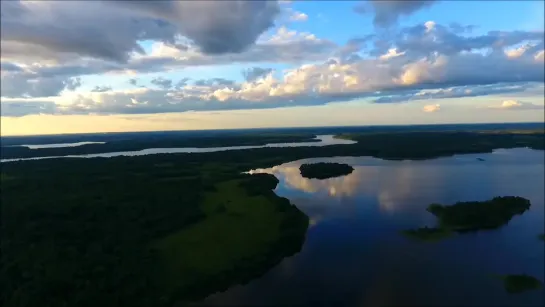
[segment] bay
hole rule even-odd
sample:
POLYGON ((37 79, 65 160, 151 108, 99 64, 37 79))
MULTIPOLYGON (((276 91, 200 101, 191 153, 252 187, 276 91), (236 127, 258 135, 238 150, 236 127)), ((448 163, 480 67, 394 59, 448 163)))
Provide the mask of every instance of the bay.
POLYGON ((273 173, 280 181, 275 193, 287 198, 310 217, 310 224, 304 245, 300 253, 283 261, 263 276, 245 285, 234 286, 225 292, 212 295, 195 306, 464 306, 542 306, 544 302, 544 289, 517 294, 508 294, 494 274, 528 274, 544 281, 545 244, 536 237, 544 228, 544 152, 522 148, 497 150, 488 154, 456 155, 452 157, 420 161, 388 161, 367 157, 346 157, 305 159, 251 172, 273 173), (506 195, 523 196, 532 202, 531 209, 500 229, 460 235, 437 243, 410 241, 399 233, 405 229, 434 225, 435 217, 425 210, 430 203, 452 204, 459 201, 483 200, 506 195), (350 164, 356 170, 347 176, 322 180, 302 178, 298 169, 301 164, 311 162, 334 162, 350 164))

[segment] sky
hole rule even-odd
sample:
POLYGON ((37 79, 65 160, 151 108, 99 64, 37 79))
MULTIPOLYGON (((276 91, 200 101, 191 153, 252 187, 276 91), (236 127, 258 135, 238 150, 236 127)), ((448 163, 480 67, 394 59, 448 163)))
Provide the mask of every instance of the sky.
POLYGON ((544 1, 225 1, 0 1, 1 64, 0 135, 21 135, 106 132, 284 127, 515 122, 544 122, 544 11, 544 1))

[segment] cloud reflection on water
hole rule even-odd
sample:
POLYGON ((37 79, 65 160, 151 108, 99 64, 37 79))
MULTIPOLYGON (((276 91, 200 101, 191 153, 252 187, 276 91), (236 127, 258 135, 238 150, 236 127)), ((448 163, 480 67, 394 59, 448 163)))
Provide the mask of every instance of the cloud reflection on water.
MULTIPOLYGON (((318 212, 325 211, 320 210, 320 206, 331 208, 335 200, 347 198, 370 198, 376 200, 379 210, 386 213, 391 213, 408 210, 415 211, 409 203, 419 201, 412 198, 422 184, 419 179, 432 182, 437 186, 442 185, 445 180, 443 173, 434 167, 424 167, 417 161, 389 161, 368 157, 336 157, 334 158, 320 158, 299 160, 264 169, 256 169, 248 173, 266 173, 275 175, 280 181, 277 191, 281 196, 287 196, 306 213, 310 216, 311 226, 316 224, 320 219, 318 212), (354 167, 354 171, 349 175, 321 180, 305 178, 301 176, 299 168, 301 164, 308 163, 322 162, 326 161, 349 164, 354 167), (294 192, 302 192, 311 195, 294 198, 294 192), (312 198, 312 204, 307 205, 303 198, 312 198)), ((435 196, 439 196, 441 189, 431 192, 435 196)))
POLYGON ((300 253, 283 261, 264 276, 246 285, 236 286, 226 292, 217 294, 204 301, 205 306, 266 305, 299 304, 313 307, 318 301, 328 305, 370 306, 401 305, 438 306, 461 306, 472 300, 479 306, 532 306, 543 305, 542 293, 535 293, 524 298, 497 292, 498 286, 485 272, 501 272, 508 262, 510 270, 543 276, 543 247, 535 237, 543 228, 544 196, 543 192, 544 152, 526 149, 510 149, 492 154, 463 155, 424 161, 386 161, 366 157, 356 158, 326 158, 295 161, 257 172, 274 174, 280 181, 275 193, 287 198, 310 217, 311 223, 304 246, 300 253), (433 202, 449 204, 459 201, 488 199, 498 195, 519 195, 532 200, 532 209, 500 230, 465 236, 436 245, 419 244, 405 239, 398 234, 401 229, 434 224, 436 219, 424 209, 433 202), (353 173, 346 176, 322 180, 301 178, 298 167, 303 163, 328 161, 351 164, 355 169, 353 173), (444 269, 447 260, 449 269, 444 269))
POLYGON ((521 148, 517 149, 499 149, 490 154, 467 154, 422 161, 390 161, 369 157, 342 157, 305 159, 294 161, 269 168, 252 170, 248 173, 266 173, 275 175, 281 182, 275 191, 280 195, 288 198, 310 216, 312 225, 320 220, 318 213, 324 214, 328 209, 319 207, 335 208, 344 199, 375 199, 381 212, 391 214, 404 212, 419 215, 426 219, 427 212, 421 209, 432 202, 446 202, 454 196, 460 201, 469 201, 462 195, 481 195, 483 199, 490 196, 476 191, 469 193, 459 193, 463 190, 473 190, 476 185, 483 184, 483 180, 488 186, 494 182, 495 164, 513 165, 519 168, 531 162, 535 163, 535 155, 543 154, 530 149, 521 148), (299 168, 302 163, 330 162, 345 163, 354 167, 354 171, 349 175, 322 180, 305 178, 301 176, 299 168), (461 172, 444 172, 446 166, 454 166, 461 172), (477 172, 478 176, 464 176, 468 172, 477 172), (479 157, 487 156, 486 161, 477 162, 479 157), (459 183, 463 176, 463 184, 459 183))
POLYGON ((251 172, 252 173, 265 173, 272 174, 278 177, 288 188, 308 193, 325 193, 331 196, 341 196, 343 195, 350 196, 354 194, 355 190, 360 184, 361 178, 364 178, 361 173, 365 170, 360 169, 356 169, 350 175, 322 180, 305 178, 301 176, 299 166, 304 163, 300 162, 295 164, 291 163, 284 164, 267 169, 258 169, 251 172))

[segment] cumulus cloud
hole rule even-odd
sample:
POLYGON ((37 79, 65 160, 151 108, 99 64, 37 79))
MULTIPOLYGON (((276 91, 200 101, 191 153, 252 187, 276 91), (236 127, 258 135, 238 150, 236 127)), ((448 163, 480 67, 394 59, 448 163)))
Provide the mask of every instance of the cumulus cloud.
POLYGON ((396 23, 401 16, 408 16, 423 8, 431 6, 438 1, 434 0, 424 0, 420 1, 412 0, 366 0, 356 6, 355 11, 361 14, 374 14, 373 22, 376 27, 387 27, 396 23))
POLYGON ((390 95, 385 95, 375 99, 373 101, 377 103, 386 103, 407 102, 420 100, 435 99, 470 97, 501 94, 514 93, 520 94, 528 90, 539 89, 539 83, 500 83, 496 84, 480 85, 458 86, 444 88, 400 91, 395 92, 390 95))
POLYGON ((421 109, 425 112, 430 113, 436 112, 441 110, 440 104, 433 104, 431 105, 426 105, 421 109))
POLYGON ((387 53, 391 48, 396 48, 397 52, 404 52, 411 56, 427 56, 435 54, 452 55, 470 53, 474 51, 490 56, 505 57, 505 52, 524 43, 524 51, 519 54, 527 56, 531 54, 534 59, 538 52, 544 49, 543 40, 543 31, 489 31, 487 34, 471 36, 466 34, 458 33, 450 27, 439 24, 429 21, 425 23, 403 28, 392 34, 380 37, 375 42, 374 47, 369 50, 370 54, 376 56, 387 53))
POLYGON ((492 109, 509 110, 516 110, 543 109, 544 107, 543 105, 539 105, 531 103, 516 101, 518 100, 506 100, 501 103, 502 104, 496 105, 491 105, 487 107, 492 109))
POLYGON ((290 16, 290 20, 293 21, 307 21, 308 19, 308 15, 304 13, 300 12, 294 12, 294 14, 290 16))
MULTIPOLYGON (((155 42, 150 53, 143 55, 133 55, 126 63, 122 63, 86 58, 70 63, 20 64, 2 59, 3 67, 8 62, 22 69, 2 70, 2 96, 11 98, 10 103, 20 103, 24 107, 30 97, 42 97, 62 95, 56 98, 53 110, 59 114, 86 113, 115 114, 178 112, 196 110, 252 109, 312 105, 370 97, 376 102, 390 102, 522 92, 536 83, 543 84, 544 79, 543 60, 543 32, 506 31, 494 31, 481 35, 473 35, 456 27, 428 22, 421 24, 372 35, 363 35, 341 46, 307 33, 297 32, 284 27, 261 37, 243 52, 235 54, 208 55, 193 47, 181 49, 163 42, 155 42), (257 65, 264 62, 303 63, 286 70, 274 71, 269 68, 255 66, 242 72, 245 80, 241 82, 219 78, 190 81, 187 77, 177 81, 161 78, 152 80, 153 88, 134 88, 130 90, 113 90, 105 92, 86 92, 68 93, 72 89, 77 88, 80 76, 90 74, 116 74, 129 75, 146 72, 161 72, 195 66, 240 63, 251 63, 257 65), (509 51, 518 49, 524 46, 523 51, 517 51, 515 56, 509 51)), ((134 77, 129 83, 136 85, 138 81, 134 77)))

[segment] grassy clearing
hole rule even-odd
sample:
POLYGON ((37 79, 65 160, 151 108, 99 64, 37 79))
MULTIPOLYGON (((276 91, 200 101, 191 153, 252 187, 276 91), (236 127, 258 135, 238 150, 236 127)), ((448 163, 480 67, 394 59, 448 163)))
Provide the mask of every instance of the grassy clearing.
POLYGON ((14 179, 15 178, 9 175, 4 173, 0 173, 0 182, 2 182, 14 179))
POLYGON ((249 271, 253 271, 252 266, 261 269, 259 263, 267 262, 273 246, 277 246, 278 242, 282 239, 282 222, 289 213, 279 211, 276 198, 261 195, 250 196, 244 188, 240 186, 240 180, 232 180, 215 185, 217 190, 207 193, 200 209, 206 214, 206 218, 200 222, 157 241, 153 245, 162 261, 164 272, 160 274, 167 277, 167 286, 170 293, 183 293, 186 297, 190 291, 198 293, 202 289, 216 288, 221 289, 225 285, 220 285, 222 280, 233 279, 228 277, 236 273, 241 267, 250 267, 249 271))

